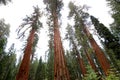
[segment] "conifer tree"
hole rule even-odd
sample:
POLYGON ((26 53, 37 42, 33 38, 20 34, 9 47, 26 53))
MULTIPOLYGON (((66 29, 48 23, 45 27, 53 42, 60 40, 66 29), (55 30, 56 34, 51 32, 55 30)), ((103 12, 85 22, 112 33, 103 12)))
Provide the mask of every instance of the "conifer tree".
POLYGON ((53 23, 54 29, 54 80, 64 80, 62 79, 66 80, 70 80, 69 73, 67 68, 66 63, 64 56, 64 52, 61 39, 60 34, 59 28, 59 24, 58 20, 60 16, 60 11, 63 5, 62 1, 60 0, 44 0, 45 5, 46 3, 47 8, 46 8, 50 15, 51 15, 53 23))
POLYGON ((94 25, 97 32, 101 39, 101 43, 102 42, 107 54, 109 55, 112 62, 119 72, 120 68, 120 66, 118 62, 120 58, 120 45, 118 41, 114 35, 107 29, 108 28, 103 25, 105 24, 100 23, 97 18, 96 18, 93 16, 91 16, 91 18, 93 25, 94 25))
POLYGON ((7 56, 9 56, 9 57, 7 57, 7 59, 5 59, 5 62, 7 60, 7 65, 5 66, 6 67, 5 75, 4 75, 4 79, 3 80, 15 80, 15 77, 16 77, 16 54, 15 54, 16 51, 15 51, 14 44, 11 45, 11 47, 8 50, 10 51, 7 53, 7 56), (7 59, 8 59, 8 60, 7 59))
POLYGON ((110 13, 111 11, 111 15, 114 20, 114 21, 110 26, 112 31, 116 38, 117 36, 119 40, 119 44, 120 42, 120 1, 118 0, 106 0, 108 3, 108 7, 109 5, 111 9, 110 13))
POLYGON ((37 70, 38 64, 39 62, 37 58, 33 60, 32 61, 30 65, 29 75, 28 80, 36 80, 35 77, 36 72, 37 70))
POLYGON ((110 65, 108 60, 103 52, 98 45, 94 39, 85 25, 86 18, 88 17, 88 14, 82 11, 83 8, 75 6, 73 3, 69 3, 71 4, 69 6, 71 10, 70 13, 72 14, 69 15, 70 17, 74 16, 76 27, 79 27, 83 29, 82 32, 83 33, 86 35, 89 40, 90 43, 92 47, 97 58, 99 62, 101 67, 102 67, 102 71, 103 70, 105 75, 107 75, 107 71, 110 69, 110 65))
POLYGON ((99 80, 99 78, 92 68, 90 67, 92 66, 87 66, 87 72, 86 76, 82 79, 85 80, 99 80))
POLYGON ((30 28, 31 28, 29 36, 27 40, 27 42, 24 53, 23 59, 21 63, 19 71, 16 77, 16 80, 27 80, 28 78, 29 72, 30 62, 30 58, 32 54, 32 48, 33 46, 35 33, 39 30, 40 27, 42 27, 42 24, 39 20, 39 16, 40 18, 42 14, 39 12, 39 8, 38 7, 34 7, 34 12, 31 16, 31 17, 26 16, 28 17, 24 19, 25 22, 19 27, 18 32, 19 34, 20 32, 20 30, 28 25, 29 25, 29 27, 27 26, 27 27, 29 28, 24 29, 26 30, 20 34, 19 37, 24 37, 24 35, 27 29, 28 30, 30 28))
POLYGON ((45 65, 42 61, 42 57, 40 57, 38 66, 36 72, 35 76, 35 80, 45 80, 46 79, 45 74, 45 65))
POLYGON ((76 79, 74 80, 81 80, 82 78, 81 74, 82 74, 80 67, 80 63, 79 65, 77 57, 76 55, 72 49, 68 51, 66 51, 66 56, 67 64, 70 75, 70 79, 72 80, 76 79))
POLYGON ((115 38, 114 35, 107 29, 108 28, 103 25, 105 24, 100 23, 97 18, 96 18, 93 16, 91 16, 91 18, 92 22, 95 27, 95 28, 97 31, 97 32, 102 39, 105 39, 103 40, 102 41, 107 49, 109 49, 113 51, 114 52, 117 59, 120 59, 120 43, 119 45, 117 38, 116 40, 116 36, 115 38))
POLYGON ((10 25, 5 23, 5 21, 6 20, 2 19, 0 21, 0 62, 3 58, 5 54, 6 56, 4 49, 5 51, 5 49, 7 42, 7 37, 8 39, 9 35, 10 30, 9 32, 10 25))
POLYGON ((69 24, 67 28, 67 32, 66 39, 67 37, 70 41, 70 44, 72 44, 72 49, 75 54, 76 57, 77 55, 77 59, 82 73, 82 75, 85 75, 86 74, 86 70, 85 65, 82 58, 81 57, 78 49, 76 44, 74 40, 75 40, 74 33, 71 26, 69 24))
POLYGON ((0 80, 3 80, 6 75, 7 71, 8 73, 7 69, 9 62, 8 63, 10 55, 5 51, 6 46, 8 37, 9 35, 9 29, 10 25, 5 23, 5 21, 6 20, 2 19, 0 21, 0 70, 1 68, 0 73, 0 80))
MULTIPOLYGON (((53 38, 53 26, 52 28, 53 25, 49 23, 48 26, 49 24, 49 35, 50 41, 49 39, 49 43, 48 47, 49 45, 48 54, 47 67, 47 79, 49 80, 53 80, 54 78, 54 51, 53 38)), ((49 21, 50 21, 50 20, 49 19, 49 21)))

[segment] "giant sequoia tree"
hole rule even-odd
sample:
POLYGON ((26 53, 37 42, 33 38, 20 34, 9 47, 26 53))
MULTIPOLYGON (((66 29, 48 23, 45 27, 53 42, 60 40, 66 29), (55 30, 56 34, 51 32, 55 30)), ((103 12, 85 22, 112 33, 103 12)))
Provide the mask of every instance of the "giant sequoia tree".
MULTIPOLYGON (((86 72, 85 64, 81 56, 80 57, 80 53, 77 46, 75 41, 75 37, 74 32, 71 26, 69 24, 67 28, 67 33, 66 38, 69 39, 70 43, 72 46, 72 50, 75 55, 76 57, 77 55, 76 59, 77 57, 77 61, 79 64, 79 66, 81 70, 82 75, 85 76, 86 72)), ((79 34, 79 36, 80 36, 80 35, 79 34)))
POLYGON ((27 80, 28 79, 29 71, 30 62, 30 58, 32 54, 32 48, 33 46, 35 33, 37 32, 42 25, 43 24, 39 21, 39 17, 41 17, 41 13, 39 12, 39 8, 38 7, 34 7, 34 12, 31 16, 31 17, 26 16, 28 17, 24 19, 25 22, 19 27, 18 32, 18 34, 23 27, 29 27, 27 28, 26 28, 24 32, 21 33, 19 37, 23 37, 22 36, 24 37, 24 34, 26 31, 27 30, 30 28, 30 32, 29 36, 27 40, 27 42, 24 53, 23 59, 21 63, 19 71, 16 77, 16 80, 27 80))
POLYGON ((59 24, 58 20, 60 16, 60 11, 63 5, 62 1, 60 0, 44 0, 45 5, 46 3, 47 8, 46 8, 51 16, 52 18, 54 29, 54 80, 70 80, 69 74, 68 71, 65 60, 64 56, 64 52, 61 39, 60 34, 59 28, 59 24))
MULTIPOLYGON (((83 26, 79 20, 80 20, 80 17, 78 16, 74 16, 75 23, 74 27, 75 31, 75 35, 74 35, 77 40, 78 44, 77 46, 80 46, 82 48, 80 50, 83 55, 83 57, 86 57, 88 59, 86 60, 87 62, 85 63, 89 64, 90 62, 90 64, 94 70, 94 71, 98 72, 97 69, 97 68, 93 60, 95 59, 91 58, 94 56, 90 53, 94 53, 93 52, 89 44, 89 42, 85 33, 84 34, 84 30, 83 26)), ((79 11, 81 14, 79 15, 83 14, 84 16, 84 18, 88 16, 88 14, 82 12, 82 11, 81 7, 76 6, 72 3, 70 1, 69 5, 70 11, 69 16, 70 18, 73 14, 77 15, 78 13, 73 10, 76 9, 74 10, 79 9, 79 11)), ((86 73, 82 74, 85 75, 85 74, 86 73)), ((70 34, 72 33, 71 31, 70 34)))
POLYGON ((75 25, 77 25, 74 27, 79 27, 79 30, 82 29, 82 33, 84 33, 87 37, 88 38, 91 45, 98 60, 100 64, 100 66, 101 66, 103 71, 106 76, 109 69, 110 69, 110 65, 105 55, 96 42, 90 33, 85 24, 85 21, 88 16, 88 14, 82 11, 83 8, 75 6, 73 3, 70 3, 69 8, 70 6, 71 12, 70 10, 70 15, 68 16, 72 17, 73 16, 75 21, 75 25))
POLYGON ((120 56, 120 45, 118 41, 114 35, 110 32, 108 28, 103 25, 105 24, 100 23, 97 18, 96 18, 93 16, 91 16, 91 18, 93 25, 94 25, 97 32, 101 39, 101 43, 102 42, 104 47, 106 51, 107 54, 108 52, 108 56, 109 54, 111 61, 112 59, 112 62, 119 72, 120 69, 120 66, 118 60, 119 62, 120 56))

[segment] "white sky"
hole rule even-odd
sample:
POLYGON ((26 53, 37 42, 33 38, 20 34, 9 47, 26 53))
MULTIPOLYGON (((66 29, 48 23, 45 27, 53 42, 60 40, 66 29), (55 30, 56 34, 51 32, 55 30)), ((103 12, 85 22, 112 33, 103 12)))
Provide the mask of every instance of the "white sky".
MULTIPOLYGON (((19 54, 18 56, 22 54, 23 53, 19 52, 20 48, 21 48, 20 46, 22 45, 20 41, 21 40, 16 39, 17 37, 16 33, 15 31, 22 22, 22 19, 25 18, 26 15, 28 15, 32 14, 33 10, 33 6, 39 5, 38 6, 42 9, 40 10, 44 10, 45 5, 44 5, 42 1, 44 0, 12 0, 12 3, 10 3, 6 6, 0 6, 0 18, 4 18, 7 24, 8 22, 11 26, 10 30, 11 32, 10 31, 10 36, 8 44, 8 46, 9 48, 12 43, 15 43, 15 47, 17 48, 17 52, 15 53, 19 54)), ((99 20, 107 26, 109 26, 109 24, 113 21, 108 13, 110 9, 108 8, 106 3, 105 0, 71 0, 72 1, 77 1, 76 4, 78 5, 83 4, 81 5, 86 4, 92 8, 89 9, 89 13, 93 15, 98 18, 99 18, 99 20)), ((45 35, 47 35, 46 32, 48 32, 47 29, 47 27, 45 23, 46 19, 42 18, 42 22, 44 22, 43 26, 44 28, 40 30, 40 35, 39 35, 40 37, 38 45, 39 48, 37 48, 37 52, 35 53, 39 53, 35 55, 39 57, 38 58, 45 55, 45 51, 47 50, 48 41, 47 43, 48 37, 45 35)), ((70 0, 63 0, 64 2, 64 7, 61 12, 62 12, 63 16, 60 18, 62 18, 62 22, 63 26, 62 25, 61 33, 65 33, 65 26, 67 26, 67 22, 70 22, 66 19, 68 15, 68 7, 67 9, 68 3, 70 0)), ((64 46, 67 43, 66 40, 64 46)))

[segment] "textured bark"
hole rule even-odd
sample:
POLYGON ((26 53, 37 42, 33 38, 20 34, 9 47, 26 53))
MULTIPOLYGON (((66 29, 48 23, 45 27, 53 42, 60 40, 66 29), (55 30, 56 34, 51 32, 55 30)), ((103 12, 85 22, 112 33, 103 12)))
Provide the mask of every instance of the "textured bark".
POLYGON ((102 70, 103 70, 105 75, 109 74, 108 73, 109 68, 110 70, 110 65, 108 60, 105 55, 96 42, 86 27, 84 27, 84 31, 86 34, 91 44, 91 45, 93 48, 98 60, 102 68, 102 70))
POLYGON ((31 54, 32 50, 32 46, 34 39, 35 30, 33 29, 32 29, 28 38, 27 46, 26 47, 24 53, 23 59, 19 69, 18 73, 16 77, 16 80, 28 80, 29 71, 30 59, 31 54))
POLYGON ((57 14, 55 10, 53 10, 52 16, 53 14, 54 28, 54 80, 70 80, 68 69, 67 69, 65 60, 64 55, 64 51, 62 45, 60 34, 59 30, 58 21, 57 14))

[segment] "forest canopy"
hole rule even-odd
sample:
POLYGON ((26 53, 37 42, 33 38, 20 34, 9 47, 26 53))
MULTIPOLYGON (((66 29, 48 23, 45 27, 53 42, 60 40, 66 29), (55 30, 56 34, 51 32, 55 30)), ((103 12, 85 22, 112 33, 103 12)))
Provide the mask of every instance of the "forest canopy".
POLYGON ((19 1, 11 0, 0 0, 0 11, 1 9, 0 18, 0 80, 114 80, 120 80, 120 22, 120 4, 119 0, 102 0, 98 2, 94 1, 72 0, 64 1, 66 0, 38 0, 34 1, 30 0, 19 1), (101 8, 97 5, 92 4, 100 4, 101 8), (111 19, 107 18, 106 15, 108 15, 111 19), (104 7, 102 6, 104 2, 104 7), (109 9, 110 10, 104 10, 109 9))

